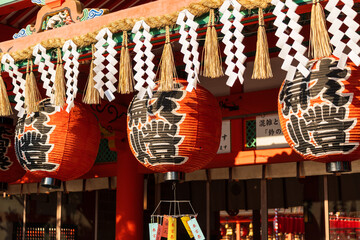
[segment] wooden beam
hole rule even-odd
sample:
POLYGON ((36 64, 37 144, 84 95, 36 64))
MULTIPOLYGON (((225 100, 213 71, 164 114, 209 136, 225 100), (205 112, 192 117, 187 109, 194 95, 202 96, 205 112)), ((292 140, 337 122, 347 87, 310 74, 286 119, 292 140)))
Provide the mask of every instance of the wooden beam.
POLYGON ((16 11, 33 6, 35 5, 30 1, 32 0, 12 0, 10 1, 5 1, 4 3, 0 4, 0 15, 6 15, 12 12, 16 11))

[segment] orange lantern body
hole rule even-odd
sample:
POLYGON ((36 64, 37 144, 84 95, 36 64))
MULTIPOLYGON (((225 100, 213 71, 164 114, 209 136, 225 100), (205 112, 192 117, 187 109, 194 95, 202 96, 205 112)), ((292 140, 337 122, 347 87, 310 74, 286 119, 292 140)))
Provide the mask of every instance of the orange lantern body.
POLYGON ((360 69, 349 62, 343 70, 336 68, 338 61, 335 57, 327 57, 318 60, 314 60, 309 63, 309 68, 311 68, 311 73, 306 79, 298 72, 292 82, 285 81, 280 89, 278 105, 278 109, 282 130, 289 145, 305 159, 327 163, 327 172, 351 171, 350 161, 360 159, 360 123, 359 119, 360 115, 360 94, 359 89, 360 69))
POLYGON ((66 106, 60 112, 51 104, 49 98, 40 103, 40 111, 31 115, 27 115, 19 119, 16 127, 15 146, 16 154, 21 165, 27 171, 26 176, 36 179, 45 178, 54 178, 63 181, 65 181, 77 178, 88 172, 93 165, 97 155, 100 139, 100 131, 96 117, 82 104, 76 103, 69 113, 65 111, 66 106))
POLYGON ((209 92, 205 89, 199 86, 191 92, 186 91, 187 82, 182 80, 176 84, 175 90, 167 92, 155 91, 152 98, 145 97, 140 100, 135 96, 130 105, 128 111, 127 126, 128 138, 131 150, 138 161, 146 167, 156 172, 190 172, 201 168, 211 161, 216 154, 220 142, 221 126, 221 112, 216 98, 209 92))
POLYGON ((9 118, 5 118, 1 117, 0 120, 0 183, 10 183, 15 181, 21 178, 25 174, 25 170, 20 165, 16 158, 14 147, 14 133, 15 129, 13 125, 13 119, 9 118))

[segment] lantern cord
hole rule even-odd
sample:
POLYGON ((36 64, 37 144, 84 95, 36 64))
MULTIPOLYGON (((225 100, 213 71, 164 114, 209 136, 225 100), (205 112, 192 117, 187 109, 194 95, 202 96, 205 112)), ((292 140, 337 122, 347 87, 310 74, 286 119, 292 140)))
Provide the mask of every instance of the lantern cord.
POLYGON ((176 182, 173 182, 172 184, 172 188, 174 196, 174 215, 176 215, 176 210, 177 206, 176 201, 176 182))

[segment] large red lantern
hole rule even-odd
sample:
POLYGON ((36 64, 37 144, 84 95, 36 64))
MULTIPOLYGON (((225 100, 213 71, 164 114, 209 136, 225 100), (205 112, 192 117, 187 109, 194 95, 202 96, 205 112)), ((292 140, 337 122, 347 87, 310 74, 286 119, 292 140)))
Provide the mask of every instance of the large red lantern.
POLYGON ((285 81, 280 89, 278 105, 278 109, 282 130, 289 145, 305 159, 327 163, 327 171, 332 172, 351 171, 350 161, 360 159, 360 149, 359 145, 360 139, 360 95, 359 91, 360 69, 351 63, 348 63, 344 69, 337 68, 338 60, 332 56, 312 61, 308 64, 311 71, 309 76, 305 78, 298 72, 293 81, 285 81))
POLYGON ((13 119, 9 118, 1 117, 0 120, 0 190, 6 190, 7 184, 8 183, 14 182, 19 179, 25 174, 25 170, 21 167, 18 161, 17 161, 14 149, 14 134, 15 128, 13 125, 13 119))
POLYGON ((76 103, 69 113, 65 111, 65 108, 60 110, 51 104, 49 98, 40 103, 40 111, 31 115, 27 115, 19 119, 16 127, 15 146, 16 154, 21 165, 27 172, 27 177, 36 179, 43 178, 43 185, 48 185, 52 187, 58 187, 58 180, 65 181, 77 178, 88 172, 93 165, 97 155, 100 139, 100 132, 98 122, 95 116, 82 104, 76 103))
POLYGON ((139 99, 135 96, 128 109, 127 128, 129 144, 132 152, 139 162, 148 168, 156 172, 189 172, 194 171, 203 167, 211 161, 215 156, 220 142, 221 126, 221 112, 217 101, 215 97, 203 87, 199 86, 191 92, 186 91, 187 81, 181 80, 175 84, 175 90, 167 92, 154 91, 152 99, 146 96, 142 99, 139 99))

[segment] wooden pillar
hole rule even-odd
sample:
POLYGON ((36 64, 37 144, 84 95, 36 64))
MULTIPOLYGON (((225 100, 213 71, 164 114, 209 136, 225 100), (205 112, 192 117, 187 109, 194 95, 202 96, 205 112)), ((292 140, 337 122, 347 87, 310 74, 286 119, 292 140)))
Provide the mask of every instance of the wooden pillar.
POLYGON ((24 194, 23 207, 23 219, 22 234, 22 240, 25 240, 26 228, 26 216, 27 196, 28 195, 24 194))
POLYGON ((143 240, 143 187, 144 183, 143 178, 143 174, 139 174, 137 169, 138 163, 131 153, 127 142, 120 145, 121 147, 117 159, 117 183, 116 206, 116 240, 143 240))
POLYGON ((241 240, 241 227, 240 222, 236 222, 236 240, 241 240))
POLYGON ((264 177, 262 180, 261 178, 261 211, 261 239, 264 240, 268 240, 268 218, 267 199, 267 181, 264 177))
POLYGON ((98 240, 98 214, 99 208, 98 210, 99 206, 99 192, 97 189, 95 192, 95 215, 94 232, 94 239, 97 240, 98 240))
POLYGON ((62 192, 58 191, 60 192, 57 192, 57 203, 56 220, 56 240, 61 240, 61 215, 62 199, 62 192))
POLYGON ((324 210, 325 228, 325 240, 330 240, 330 235, 329 218, 329 211, 328 194, 328 178, 325 174, 323 177, 324 185, 324 210))
POLYGON ((210 239, 211 235, 210 226, 211 211, 210 198, 210 180, 206 181, 206 239, 210 239))

